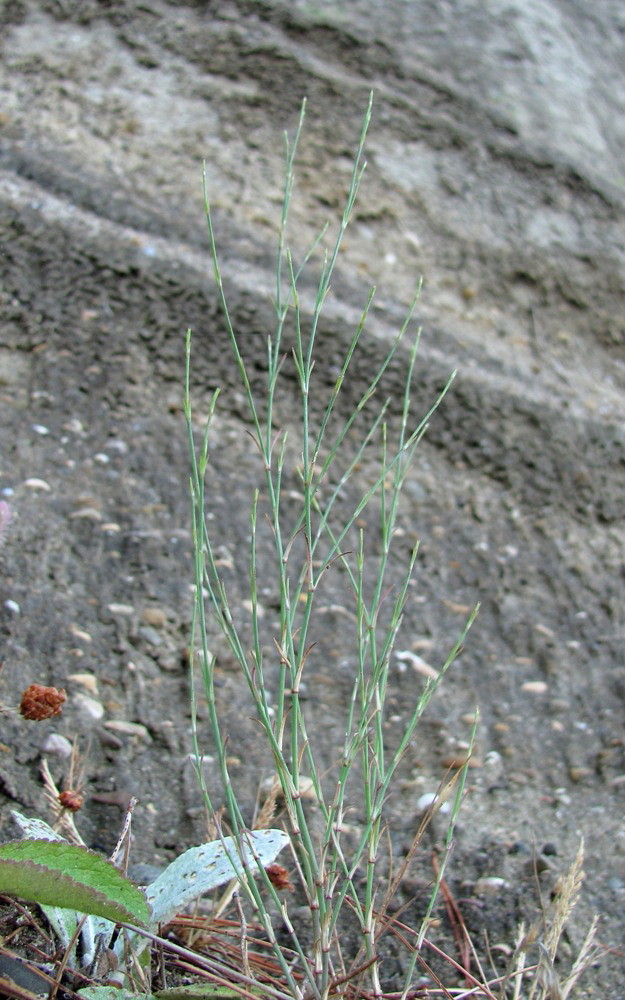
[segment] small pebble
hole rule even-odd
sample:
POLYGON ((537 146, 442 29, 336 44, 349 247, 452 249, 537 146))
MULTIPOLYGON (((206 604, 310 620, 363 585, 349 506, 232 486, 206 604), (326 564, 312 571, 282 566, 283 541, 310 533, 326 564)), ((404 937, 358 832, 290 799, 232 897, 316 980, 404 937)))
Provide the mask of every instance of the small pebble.
POLYGON ((94 454, 94 460, 100 464, 109 464, 110 460, 109 456, 102 452, 94 454))
POLYGON ((433 648, 434 644, 432 639, 423 637, 416 640, 411 644, 411 648, 413 651, 426 650, 430 650, 433 648))
POLYGON ((450 600, 443 599, 443 604, 453 613, 458 614, 465 615, 469 614, 472 610, 471 605, 454 602, 450 600))
POLYGON ((170 653, 166 652, 158 655, 158 662, 161 669, 169 673, 173 673, 187 670, 188 657, 186 663, 184 656, 176 652, 170 653))
POLYGON ((504 761, 502 755, 495 750, 491 750, 486 755, 484 762, 484 767, 486 780, 493 782, 500 780, 504 773, 504 761))
POLYGON ((73 433, 80 434, 84 432, 84 426, 82 422, 77 418, 73 418, 63 424, 63 429, 73 433))
POLYGON ((68 675, 67 680, 80 685, 94 695, 98 695, 98 683, 95 675, 88 673, 76 673, 68 675))
POLYGON ((116 603, 112 603, 108 605, 107 604, 107 608, 112 614, 116 614, 126 616, 131 616, 135 610, 134 606, 127 604, 116 603))
POLYGON ((167 614, 162 608, 154 607, 147 607, 142 613, 142 621, 149 626, 163 627, 167 625, 167 614))
POLYGON ((469 767, 473 768, 477 768, 481 767, 481 763, 477 759, 466 754, 455 754, 453 755, 449 755, 443 758, 442 761, 443 766, 447 768, 461 768, 468 764, 469 767))
POLYGON ((571 799, 566 789, 560 787, 553 790, 553 799, 555 804, 559 806, 563 806, 568 807, 571 803, 571 799))
POLYGON ((49 428, 43 425, 37 424, 32 424, 32 430, 36 433, 42 436, 46 436, 50 433, 49 428))
POLYGON ((123 748, 123 743, 117 736, 103 728, 98 728, 96 732, 103 747, 114 750, 118 750, 123 748))
POLYGON ((41 747, 43 752, 57 755, 64 758, 69 758, 73 751, 72 745, 68 739, 61 735, 56 733, 50 733, 46 738, 41 747))
POLYGON ((104 715, 104 707, 100 702, 82 693, 78 693, 73 696, 73 703, 87 720, 94 722, 100 721, 104 715))
POLYGON ((26 480, 23 484, 26 487, 33 490, 42 490, 47 492, 51 492, 51 487, 49 483, 42 479, 33 477, 26 480))
POLYGON ((119 439, 110 439, 106 444, 107 448, 114 450, 121 454, 126 454, 128 450, 128 445, 123 440, 119 439))
POLYGON ((19 604, 15 601, 11 599, 7 599, 4 603, 4 606, 10 611, 15 614, 20 614, 21 608, 19 604))
POLYGON ((92 642, 92 636, 86 631, 82 629, 76 624, 72 624, 70 627, 70 631, 73 636, 83 641, 90 643, 92 642))
POLYGON ((493 896, 499 894, 504 889, 508 887, 508 884, 504 878, 495 876, 487 876, 477 880, 474 886, 474 893, 480 895, 493 896))
POLYGON ((129 722, 122 720, 109 720, 104 725, 105 729, 125 735, 138 737, 148 743, 152 741, 149 732, 145 726, 141 724, 129 722))
POLYGON ((307 800, 317 801, 317 796, 313 779, 300 774, 298 787, 301 800, 302 799, 307 800))
MULTIPOLYGON (((419 814, 422 814, 431 809, 438 800, 438 794, 434 792, 430 792, 428 793, 423 793, 417 800, 416 805, 416 809, 419 814)), ((451 804, 448 802, 443 802, 438 811, 442 815, 448 814, 451 810, 451 804)))
MULTIPOLYGON (((517 785, 523 786, 527 785, 529 780, 527 775, 521 772, 512 771, 508 773, 508 779, 513 783, 517 785)), ((513 752, 510 756, 514 756, 513 752)))
POLYGON ((546 637, 551 639, 555 639, 555 632, 549 627, 541 623, 537 623, 534 627, 536 632, 546 637))
POLYGON ((521 686, 521 690, 530 693, 543 694, 547 692, 548 688, 548 684, 543 681, 531 681, 525 683, 521 686))
POLYGON ((69 519, 73 520, 75 519, 90 520, 96 522, 102 521, 102 514, 97 509, 90 507, 83 507, 69 514, 69 519))
POLYGON ((139 630, 139 635, 148 643, 153 646, 157 647, 161 645, 163 641, 161 635, 157 632, 155 628, 149 625, 144 625, 139 630))
POLYGON ((405 669, 404 663, 409 663, 416 672, 432 679, 437 679, 440 672, 426 662, 423 658, 409 650, 404 651, 400 651, 396 653, 396 659, 400 664, 399 668, 401 672, 405 669))

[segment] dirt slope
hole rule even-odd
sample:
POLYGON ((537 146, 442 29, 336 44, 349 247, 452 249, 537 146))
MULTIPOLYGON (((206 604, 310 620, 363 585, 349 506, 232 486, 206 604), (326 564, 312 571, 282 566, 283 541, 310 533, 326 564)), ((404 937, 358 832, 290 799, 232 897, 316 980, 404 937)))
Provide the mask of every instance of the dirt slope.
MULTIPOLYGON (((308 98, 290 240, 300 254, 328 218, 335 231, 369 89, 376 92, 365 182, 320 338, 319 385, 329 385, 372 282, 378 286, 364 351, 355 359, 348 408, 399 325, 421 274, 425 283, 418 311, 424 330, 415 394, 425 411, 453 368, 459 376, 430 428, 400 511, 407 547, 419 536, 422 549, 400 649, 426 649, 429 662, 441 662, 476 600, 483 608, 464 652, 404 765, 399 799, 390 810, 399 847, 414 828, 418 795, 437 787, 447 758, 462 752, 476 703, 482 718, 479 753, 452 872, 456 892, 468 898, 466 922, 510 939, 517 918, 533 905, 532 850, 547 845, 545 893, 585 835, 589 876, 570 944, 572 955, 593 912, 602 912, 601 942, 619 947, 625 894, 623 595, 625 448, 623 386, 625 380, 623 131, 625 22, 618 3, 554 3, 454 4, 256 2, 198 3, 14 0, 3 5, 0 123, 0 494, 14 512, 0 557, 0 649, 3 703, 12 705, 30 680, 67 686, 70 704, 58 725, 30 729, 13 716, 3 717, 0 793, 2 833, 13 836, 10 808, 44 813, 38 763, 49 731, 91 740, 83 831, 93 845, 111 850, 128 794, 138 794, 137 859, 158 863, 202 836, 202 813, 187 757, 190 745, 185 652, 189 640, 191 568, 186 448, 181 411, 184 330, 195 330, 194 386, 200 414, 213 387, 223 386, 211 475, 212 515, 224 542, 232 598, 245 600, 249 496, 259 474, 210 276, 201 199, 201 161, 205 160, 232 311, 249 358, 263 369, 282 178, 282 130, 294 128, 303 96, 308 98), (498 898, 485 898, 474 888, 484 874, 506 878, 498 898), (115 720, 145 727, 134 735, 105 726, 115 720)), ((337 577, 312 675, 309 713, 333 757, 352 669, 339 610, 348 600, 337 577)), ((222 695, 243 794, 251 806, 262 769, 246 765, 260 753, 238 680, 216 638, 222 673, 222 695)), ((609 957, 586 978, 587 996, 619 996, 623 958, 609 957)), ((396 662, 396 726, 419 677, 396 662)), ((384 384, 398 411, 401 361, 384 384)), ((286 379, 281 420, 288 426, 294 388, 286 379)))

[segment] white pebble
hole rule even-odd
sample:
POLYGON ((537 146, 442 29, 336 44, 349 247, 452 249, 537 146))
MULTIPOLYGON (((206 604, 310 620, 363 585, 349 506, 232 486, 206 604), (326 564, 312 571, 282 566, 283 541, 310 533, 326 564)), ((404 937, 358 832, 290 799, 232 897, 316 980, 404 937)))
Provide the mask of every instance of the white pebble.
POLYGON ((95 454, 94 459, 97 462, 101 464, 108 464, 110 460, 109 456, 102 452, 100 452, 95 454))
POLYGON ((110 439, 106 444, 107 449, 115 450, 121 454, 126 454, 128 450, 128 446, 124 440, 118 439, 110 439))
POLYGON ((437 679, 440 672, 429 664, 421 657, 409 650, 404 651, 399 651, 395 654, 396 658, 400 665, 398 670, 402 671, 402 665, 407 662, 411 665, 416 672, 432 679, 437 679))
POLYGON ((49 483, 42 479, 33 477, 26 480, 23 485, 30 489, 36 490, 38 489, 49 492, 51 491, 51 487, 49 483))
POLYGON ((7 599, 4 603, 4 605, 7 609, 15 614, 21 614, 21 608, 19 603, 11 599, 7 599))
POLYGON ((547 692, 548 688, 548 683, 541 681, 531 681, 525 683, 521 686, 521 690, 530 693, 543 694, 547 692))
POLYGON ((115 603, 110 603, 107 607, 112 614, 116 614, 128 616, 132 615, 136 609, 131 605, 127 604, 115 603))
POLYGON ((555 634, 553 630, 549 627, 541 623, 536 623, 534 626, 535 631, 544 636, 551 639, 555 639, 555 634))
POLYGON ((67 681, 80 685, 93 695, 98 695, 98 686, 97 679, 93 674, 87 673, 74 673, 67 676, 67 681))
POLYGON ((101 720, 104 715, 104 707, 100 702, 82 693, 77 693, 72 699, 74 704, 85 718, 96 722, 101 720))
POLYGON ((72 624, 69 629, 72 635, 77 638, 83 641, 88 642, 92 642, 92 636, 85 630, 81 628, 76 624, 72 624))
POLYGON ((474 892, 479 895, 493 896, 499 894, 501 890, 507 888, 508 884, 504 878, 495 876, 486 876, 477 880, 474 886, 474 892))
POLYGON ((73 749, 72 745, 68 739, 61 735, 56 733, 50 733, 46 738, 41 748, 43 752, 57 755, 61 757, 68 758, 71 756, 73 749))
POLYGON ((425 793, 420 796, 416 803, 416 807, 419 812, 424 812, 430 808, 436 800, 437 796, 436 793, 429 792, 431 793, 425 793))
MULTIPOLYGON (((418 813, 424 813, 432 808, 437 801, 439 794, 430 792, 422 794, 416 802, 416 808, 418 813)), ((440 807, 439 811, 441 814, 445 814, 449 813, 451 807, 449 802, 444 802, 440 807)))
POLYGON ((32 424, 32 430, 36 433, 43 436, 50 434, 49 428, 43 425, 37 424, 32 424))
POLYGON ((84 432, 84 426, 81 420, 77 418, 72 418, 63 425, 64 429, 73 433, 80 434, 84 432))

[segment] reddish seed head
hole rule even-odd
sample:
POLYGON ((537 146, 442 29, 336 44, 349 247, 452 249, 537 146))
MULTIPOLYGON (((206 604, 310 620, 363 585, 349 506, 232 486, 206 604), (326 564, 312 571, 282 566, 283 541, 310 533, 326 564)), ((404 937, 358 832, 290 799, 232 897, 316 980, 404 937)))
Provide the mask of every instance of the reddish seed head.
POLYGON ((63 704, 66 700, 66 690, 36 684, 32 684, 23 692, 20 707, 20 714, 26 719, 32 721, 42 721, 61 714, 63 704))
POLYGON ((82 795, 75 790, 69 789, 59 793, 59 801, 63 808, 75 813, 80 810, 84 803, 84 799, 82 795))
POLYGON ((293 886, 290 880, 287 869, 278 864, 271 864, 265 869, 270 881, 276 890, 284 890, 293 891, 293 886))

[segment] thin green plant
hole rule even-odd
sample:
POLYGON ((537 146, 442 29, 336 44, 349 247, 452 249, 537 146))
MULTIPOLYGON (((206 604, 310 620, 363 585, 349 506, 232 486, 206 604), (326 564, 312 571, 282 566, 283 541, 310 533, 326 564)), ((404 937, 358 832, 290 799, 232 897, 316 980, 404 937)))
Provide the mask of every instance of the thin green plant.
MULTIPOLYGON (((241 625, 240 608, 234 613, 220 569, 207 515, 206 477, 210 467, 209 432, 219 396, 214 393, 203 432, 197 442, 191 400, 191 333, 187 333, 185 412, 191 457, 191 486, 195 571, 195 596, 192 644, 200 668, 229 826, 238 839, 252 820, 244 815, 229 766, 227 744, 215 691, 215 662, 209 637, 215 629, 222 635, 246 683, 258 723, 271 756, 284 801, 285 821, 309 916, 312 945, 302 936, 264 869, 258 879, 242 879, 243 888, 264 926, 292 996, 320 999, 348 990, 351 970, 364 968, 373 994, 382 995, 385 986, 376 944, 383 928, 379 904, 385 809, 399 765, 432 696, 459 652, 477 612, 476 608, 435 679, 430 679, 416 700, 396 746, 389 747, 385 732, 391 659, 408 600, 419 545, 415 545, 399 578, 392 557, 401 492, 428 421, 450 387, 453 374, 424 417, 414 417, 411 396, 420 332, 412 328, 418 290, 394 342, 345 417, 340 409, 355 351, 363 349, 364 333, 375 290, 369 296, 330 391, 319 386, 314 375, 318 334, 343 238, 350 221, 365 168, 364 144, 371 117, 371 99, 363 123, 344 209, 334 242, 322 256, 314 304, 306 310, 299 296, 303 269, 317 265, 326 230, 322 231, 297 266, 286 242, 296 151, 304 121, 304 105, 293 143, 286 139, 286 171, 276 264, 275 329, 267 339, 266 381, 262 393, 255 393, 225 294, 205 176, 204 196, 214 276, 234 360, 247 403, 250 429, 259 456, 259 483, 250 502, 250 545, 247 569, 250 595, 248 629, 241 625), (354 680, 346 710, 344 743, 336 748, 337 765, 332 775, 324 774, 302 696, 302 685, 320 626, 317 609, 326 579, 340 567, 354 600, 353 658, 354 680), (293 449, 285 431, 277 433, 281 377, 296 383, 299 410, 296 449, 300 488, 297 515, 283 507, 283 485, 293 449), (260 616, 259 579, 273 579, 279 595, 279 627, 271 636, 260 616), (405 366, 404 388, 399 418, 392 414, 388 400, 378 401, 390 364, 405 366), (300 966, 296 977, 274 934, 267 898, 280 910, 300 966), (339 942, 340 921, 347 912, 356 918, 363 937, 357 956, 343 956, 339 942), (377 450, 377 471, 346 511, 347 496, 358 466, 377 450), (259 565, 259 512, 266 503, 271 524, 271 563, 259 565), (304 778, 312 781, 322 832, 315 835, 302 791, 304 778), (377 511, 376 551, 358 521, 368 507, 377 511), (356 843, 346 834, 345 816, 362 803, 356 843), (278 682, 267 683, 267 669, 277 669, 278 682), (289 353, 293 367, 290 376, 284 369, 289 353)), ((198 695, 192 663, 191 688, 197 773, 209 814, 218 814, 204 779, 196 709, 198 695)), ((435 900, 436 885, 419 931, 418 948, 427 930, 435 900)), ((462 795, 464 772, 457 792, 447 843, 462 795)), ((403 986, 408 992, 415 958, 403 986)))

